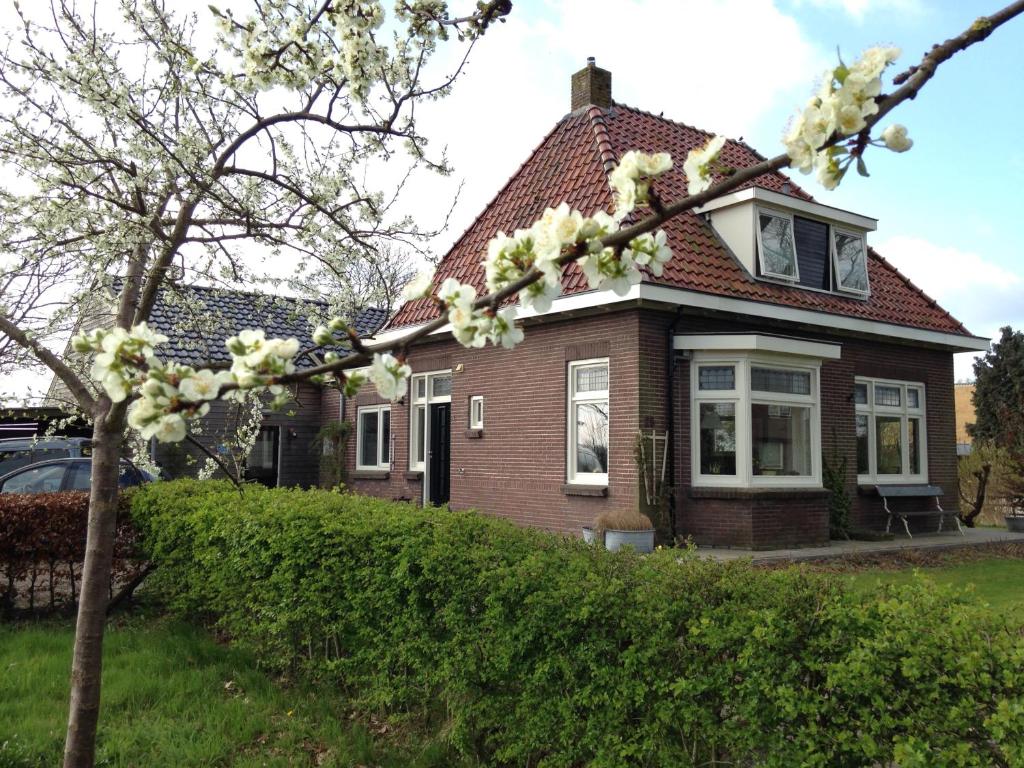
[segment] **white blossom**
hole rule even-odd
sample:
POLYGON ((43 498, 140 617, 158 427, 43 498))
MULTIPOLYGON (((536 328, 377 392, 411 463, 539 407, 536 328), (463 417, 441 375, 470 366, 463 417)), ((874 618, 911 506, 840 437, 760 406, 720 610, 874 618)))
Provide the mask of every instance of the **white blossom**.
POLYGON ((688 186, 688 194, 692 196, 701 193, 710 187, 712 181, 711 166, 717 159, 727 140, 722 136, 715 136, 706 143, 704 147, 690 151, 683 166, 688 186))
POLYGON ((383 398, 391 401, 395 401, 403 397, 407 393, 409 378, 412 373, 411 366, 401 362, 389 353, 375 353, 370 367, 367 374, 368 379, 373 383, 379 395, 383 398))
POLYGON ((430 296, 433 280, 433 274, 428 272, 421 272, 414 278, 404 286, 401 296, 404 301, 412 301, 430 296))
POLYGON ((913 146, 913 142, 907 135, 907 129, 902 125, 898 124, 894 124, 887 127, 882 133, 882 138, 887 148, 895 152, 904 152, 908 150, 913 146))

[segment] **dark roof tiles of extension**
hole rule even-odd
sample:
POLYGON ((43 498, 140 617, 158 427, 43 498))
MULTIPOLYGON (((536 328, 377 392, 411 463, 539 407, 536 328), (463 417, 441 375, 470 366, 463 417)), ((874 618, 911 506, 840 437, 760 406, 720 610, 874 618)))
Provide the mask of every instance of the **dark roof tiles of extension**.
MULTIPOLYGON (((674 200, 687 194, 682 161, 692 149, 704 146, 711 133, 620 104, 605 109, 593 106, 564 116, 449 251, 437 269, 435 286, 449 276, 474 285, 480 293, 484 289, 482 263, 489 239, 499 231, 508 232, 531 225, 546 208, 564 202, 586 214, 613 208, 606 173, 628 149, 671 153, 676 166, 657 181, 657 187, 663 199, 674 200)), ((863 299, 804 289, 755 279, 728 250, 707 222, 699 215, 684 212, 664 225, 674 256, 659 279, 645 273, 644 282, 669 287, 959 335, 970 335, 965 327, 870 248, 870 297, 863 299)), ((435 303, 423 299, 403 305, 390 324, 394 328, 430 321, 438 315, 435 303)), ((809 200, 813 198, 782 173, 769 173, 747 184, 809 200)), ((729 140, 720 155, 726 166, 749 167, 764 158, 742 142, 729 140)), ((573 264, 563 273, 563 293, 570 294, 590 290, 580 269, 573 264)))
MULTIPOLYGON (((312 344, 310 337, 313 329, 310 323, 310 313, 326 314, 326 303, 257 293, 191 285, 187 286, 175 285, 172 293, 162 288, 150 317, 149 325, 169 337, 169 342, 159 350, 161 357, 183 364, 195 364, 202 361, 214 363, 231 362, 224 342, 245 328, 262 328, 268 337, 297 337, 304 345, 312 344)), ((387 319, 387 310, 371 307, 358 312, 353 323, 360 337, 370 336, 382 327, 387 319)), ((300 368, 311 363, 308 359, 298 361, 300 368)))

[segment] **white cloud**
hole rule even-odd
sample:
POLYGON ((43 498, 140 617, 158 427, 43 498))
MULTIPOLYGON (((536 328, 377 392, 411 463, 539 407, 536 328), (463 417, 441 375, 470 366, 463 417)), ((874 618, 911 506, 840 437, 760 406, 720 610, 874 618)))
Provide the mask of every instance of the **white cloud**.
MULTIPOLYGON (((962 322, 976 335, 995 338, 1002 326, 1024 327, 1024 278, 981 254, 936 244, 922 238, 909 236, 893 236, 875 245, 880 253, 916 284, 962 322)), ((958 380, 973 378, 972 364, 974 355, 961 354, 955 358, 955 375, 958 380)))
POLYGON ((794 4, 798 8, 807 3, 815 7, 825 9, 840 9, 859 23, 870 13, 880 11, 897 12, 904 15, 920 15, 925 9, 922 0, 797 0, 794 4))

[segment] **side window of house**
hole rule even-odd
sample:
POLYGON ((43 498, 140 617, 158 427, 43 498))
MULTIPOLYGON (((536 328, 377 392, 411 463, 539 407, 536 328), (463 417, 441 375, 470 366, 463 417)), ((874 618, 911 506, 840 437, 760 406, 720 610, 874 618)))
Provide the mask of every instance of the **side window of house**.
POLYGON ((357 469, 388 469, 390 464, 390 418, 391 414, 389 405, 362 407, 358 410, 357 429, 357 469))
POLYGON ((568 441, 568 479, 570 483, 592 484, 608 484, 609 442, 609 365, 607 359, 570 362, 568 373, 569 396, 568 441))
POLYGON ((757 241, 761 274, 766 276, 789 281, 799 281, 799 274, 796 244, 794 239, 793 220, 789 215, 760 209, 758 213, 757 241))
POLYGON ((483 429, 484 415, 484 400, 483 396, 474 396, 470 398, 469 417, 469 429, 483 429))
POLYGON ((922 481, 927 477, 925 390, 923 383, 857 378, 854 385, 855 421, 857 444, 857 465, 858 479, 862 482, 898 482, 907 480, 922 481))

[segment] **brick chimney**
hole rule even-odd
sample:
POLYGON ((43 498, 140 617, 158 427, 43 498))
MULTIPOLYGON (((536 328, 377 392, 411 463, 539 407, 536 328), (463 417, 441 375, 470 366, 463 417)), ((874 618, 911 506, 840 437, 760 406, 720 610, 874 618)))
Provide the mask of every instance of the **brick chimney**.
POLYGON ((572 75, 571 82, 571 111, 575 111, 587 106, 593 105, 604 108, 612 106, 611 72, 596 66, 594 57, 588 57, 586 67, 572 75))

